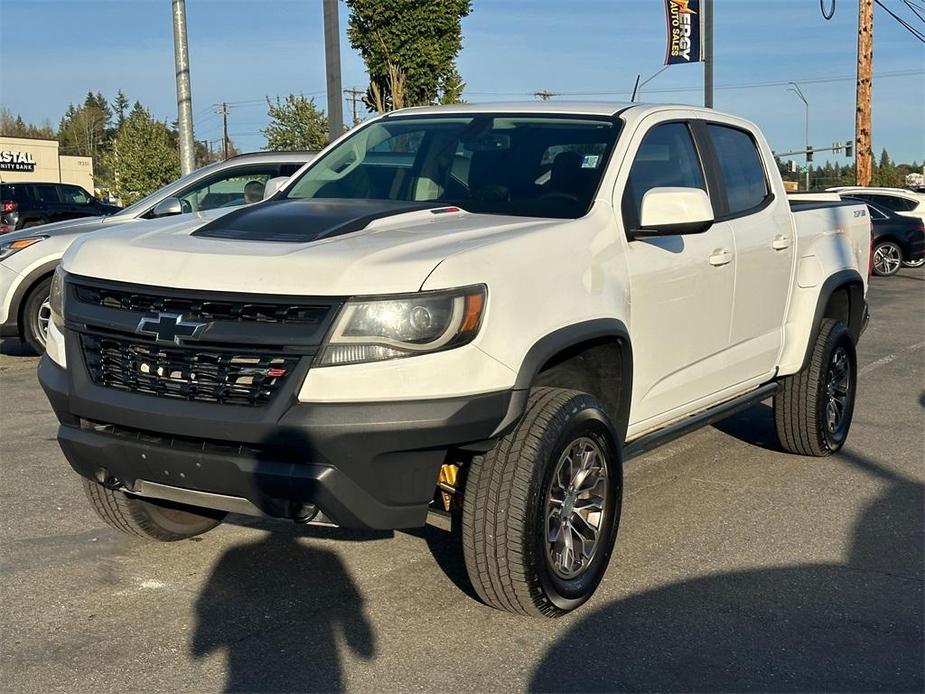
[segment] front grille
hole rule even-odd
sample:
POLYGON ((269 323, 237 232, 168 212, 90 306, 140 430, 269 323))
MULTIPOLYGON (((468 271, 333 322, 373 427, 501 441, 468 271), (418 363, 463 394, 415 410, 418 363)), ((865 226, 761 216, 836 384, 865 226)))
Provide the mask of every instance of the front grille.
POLYGON ((170 312, 182 314, 186 320, 214 321, 235 321, 269 323, 291 323, 316 325, 324 321, 331 309, 331 305, 306 303, 214 299, 199 297, 166 296, 115 288, 77 284, 75 288, 77 299, 83 303, 128 311, 148 313, 170 312))
POLYGON ((124 339, 120 337, 89 334, 81 334, 80 339, 89 375, 94 384, 128 392, 202 402, 248 406, 263 406, 281 388, 298 364, 299 357, 240 350, 213 350, 195 346, 167 346, 124 339))

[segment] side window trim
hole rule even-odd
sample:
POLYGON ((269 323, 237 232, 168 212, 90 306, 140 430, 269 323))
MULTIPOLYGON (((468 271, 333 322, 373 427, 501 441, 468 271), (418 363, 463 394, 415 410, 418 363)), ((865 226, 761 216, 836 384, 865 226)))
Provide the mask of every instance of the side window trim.
POLYGON ((682 117, 661 121, 654 124, 645 131, 631 158, 627 178, 620 196, 620 202, 621 218, 627 240, 632 241, 632 220, 628 219, 624 209, 624 200, 628 189, 633 166, 646 139, 652 131, 660 127, 673 124, 682 124, 687 128, 695 154, 698 160, 707 195, 715 209, 714 197, 721 188, 716 188, 699 142, 695 129, 696 119, 682 117))
MULTIPOLYGON (((776 197, 768 177, 768 166, 756 141, 753 134, 747 130, 731 124, 710 120, 698 119, 704 140, 704 147, 711 152, 713 173, 722 191, 721 202, 723 214, 715 214, 715 222, 730 221, 755 214, 762 211, 768 207, 775 201, 776 197), (735 213, 729 212, 728 194, 722 176, 717 153, 708 129, 709 125, 727 128, 741 132, 747 136, 755 148, 759 161, 762 166, 762 174, 764 178, 767 194, 760 204, 735 213)), ((717 212, 715 205, 713 212, 717 212)))

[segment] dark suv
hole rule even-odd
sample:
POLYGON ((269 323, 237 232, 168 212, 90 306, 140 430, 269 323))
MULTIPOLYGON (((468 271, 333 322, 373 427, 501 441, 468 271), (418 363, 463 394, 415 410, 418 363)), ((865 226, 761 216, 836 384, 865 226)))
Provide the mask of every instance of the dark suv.
POLYGON ((118 211, 122 208, 101 203, 80 186, 70 184, 17 182, 0 184, 0 234, 48 223, 83 217, 91 217, 108 215, 118 211))

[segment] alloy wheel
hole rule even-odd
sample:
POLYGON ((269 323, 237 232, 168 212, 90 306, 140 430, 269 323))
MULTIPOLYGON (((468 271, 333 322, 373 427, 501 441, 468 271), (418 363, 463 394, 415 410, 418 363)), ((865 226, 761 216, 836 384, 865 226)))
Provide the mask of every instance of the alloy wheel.
POLYGON ((890 275, 896 272, 899 268, 902 261, 900 249, 895 245, 891 243, 886 243, 876 247, 874 258, 874 266, 878 273, 882 275, 890 275))
POLYGON ((849 356, 844 346, 839 346, 833 353, 829 362, 825 385, 826 390, 825 423, 829 433, 835 436, 846 422, 846 414, 848 409, 851 383, 851 364, 849 356))
POLYGON ((560 579, 571 580, 582 574, 593 561, 602 537, 610 481, 606 457, 598 443, 587 437, 581 437, 572 442, 561 455, 551 480, 546 502, 546 553, 550 568, 560 579))

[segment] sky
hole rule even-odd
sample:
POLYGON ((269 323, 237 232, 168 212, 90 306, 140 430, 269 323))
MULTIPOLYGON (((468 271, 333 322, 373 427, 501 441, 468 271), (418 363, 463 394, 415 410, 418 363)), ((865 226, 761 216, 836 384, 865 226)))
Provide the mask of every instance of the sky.
MULTIPOLYGON (((666 47, 663 0, 473 0, 473 13, 463 20, 463 48, 457 62, 467 88, 463 97, 472 102, 533 100, 534 91, 544 89, 563 94, 557 98, 627 101, 638 73, 644 80, 660 71, 666 47)), ((170 0, 0 0, 0 105, 30 121, 56 124, 69 104, 81 102, 88 89, 112 97, 121 88, 131 101, 139 100, 161 120, 177 119, 170 0)), ((834 19, 823 20, 818 0, 715 0, 715 108, 752 119, 762 128, 776 152, 803 147, 805 106, 782 82, 798 81, 810 105, 810 144, 818 148, 854 138, 857 1, 837 0, 834 19)), ((223 101, 230 103, 229 133, 242 152, 263 148, 267 97, 300 92, 326 106, 321 0, 187 0, 187 11, 195 138, 220 142, 221 120, 214 105, 223 101)), ((876 154, 884 147, 899 161, 925 160, 925 46, 879 7, 875 6, 874 53, 873 145, 876 154)), ((702 104, 702 65, 680 65, 662 72, 644 87, 640 101, 702 104)), ((363 61, 346 41, 347 7, 340 4, 341 52, 344 88, 367 86, 363 61)), ((889 8, 924 29, 924 25, 901 0, 882 0, 889 8)), ((816 162, 847 159, 819 154, 816 162)))

